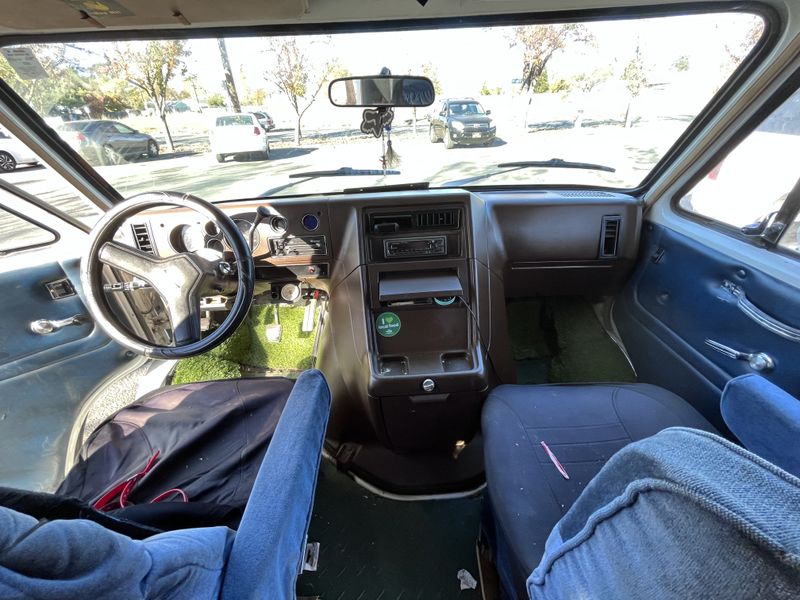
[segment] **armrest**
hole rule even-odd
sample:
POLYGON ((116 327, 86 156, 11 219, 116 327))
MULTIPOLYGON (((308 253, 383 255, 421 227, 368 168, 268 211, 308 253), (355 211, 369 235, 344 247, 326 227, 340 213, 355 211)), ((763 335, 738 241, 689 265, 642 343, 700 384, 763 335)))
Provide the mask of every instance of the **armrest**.
POLYGON ((314 495, 331 400, 330 391, 321 372, 314 370, 303 373, 297 380, 284 409, 258 474, 234 540, 224 577, 221 599, 270 598, 295 598, 295 586, 305 548, 307 531, 313 507, 314 495))
POLYGON ((731 379, 724 389, 721 400, 721 412, 726 424, 746 448, 790 473, 800 477, 800 413, 800 401, 785 391, 759 375, 749 374, 731 379))

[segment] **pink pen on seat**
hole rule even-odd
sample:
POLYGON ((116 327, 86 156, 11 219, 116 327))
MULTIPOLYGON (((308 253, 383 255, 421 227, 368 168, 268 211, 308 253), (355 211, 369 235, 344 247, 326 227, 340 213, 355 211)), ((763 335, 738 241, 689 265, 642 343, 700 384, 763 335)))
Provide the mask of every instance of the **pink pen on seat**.
POLYGON ((551 461, 555 466, 559 472, 565 479, 569 480, 569 476, 566 470, 545 442, 541 441, 540 443, 547 455, 551 461))

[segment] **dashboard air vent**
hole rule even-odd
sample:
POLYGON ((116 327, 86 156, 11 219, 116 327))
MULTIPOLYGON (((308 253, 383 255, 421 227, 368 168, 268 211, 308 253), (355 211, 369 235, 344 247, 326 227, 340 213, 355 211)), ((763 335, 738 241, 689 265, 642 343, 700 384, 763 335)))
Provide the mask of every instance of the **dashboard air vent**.
POLYGON ((416 225, 418 229, 434 229, 458 228, 458 211, 455 209, 439 209, 441 210, 423 211, 414 213, 416 220, 416 225))
POLYGON ((140 250, 154 255, 154 250, 148 227, 146 223, 131 224, 136 247, 140 250))
POLYGON ((619 237, 621 222, 621 217, 617 215, 612 216, 604 216, 602 219, 602 228, 600 244, 600 258, 612 258, 617 256, 619 237))

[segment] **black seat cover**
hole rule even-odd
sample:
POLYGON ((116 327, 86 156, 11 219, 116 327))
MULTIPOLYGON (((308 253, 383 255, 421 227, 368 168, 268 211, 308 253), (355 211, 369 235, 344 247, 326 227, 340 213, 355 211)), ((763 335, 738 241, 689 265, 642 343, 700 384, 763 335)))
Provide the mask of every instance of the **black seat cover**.
POLYGON ((488 525, 499 573, 507 592, 526 599, 525 580, 540 561, 549 532, 577 498, 585 486, 614 453, 630 442, 642 439, 671 426, 684 426, 715 432, 714 428, 690 405, 667 390, 647 384, 604 384, 600 385, 544 385, 540 386, 504 385, 492 391, 483 410, 482 422, 486 473, 491 511, 494 518, 488 525), (569 480, 561 475, 540 444, 544 441, 568 473, 569 480))
POLYGON ((153 467, 134 487, 128 499, 135 506, 117 511, 125 518, 161 529, 217 524, 209 521, 222 520, 225 524, 234 525, 246 503, 266 451, 294 382, 283 378, 254 378, 189 384, 159 389, 119 412, 93 432, 81 449, 79 460, 56 491, 58 495, 76 498, 91 504, 114 486, 141 471, 157 450, 159 456, 153 467), (148 503, 162 493, 173 488, 178 488, 188 495, 189 505, 174 500, 157 508, 148 503))

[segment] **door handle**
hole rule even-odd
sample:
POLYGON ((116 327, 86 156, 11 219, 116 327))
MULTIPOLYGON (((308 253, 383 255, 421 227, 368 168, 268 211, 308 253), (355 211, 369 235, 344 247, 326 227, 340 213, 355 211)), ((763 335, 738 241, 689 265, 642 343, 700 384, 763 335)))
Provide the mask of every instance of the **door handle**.
POLYGON ((54 333, 67 326, 80 325, 89 321, 89 316, 79 314, 73 316, 58 320, 39 319, 30 323, 30 330, 39 335, 46 335, 54 333))
POLYGON ((753 304, 747 297, 743 288, 727 280, 722 283, 722 288, 735 298, 738 308, 749 318, 764 328, 779 336, 794 342, 800 342, 800 329, 795 328, 782 322, 768 314, 753 304))
POLYGON ((705 344, 720 353, 733 359, 746 361, 753 370, 760 372, 769 372, 773 370, 775 366, 775 361, 771 356, 763 352, 749 353, 738 351, 730 347, 710 339, 706 339, 705 344))

